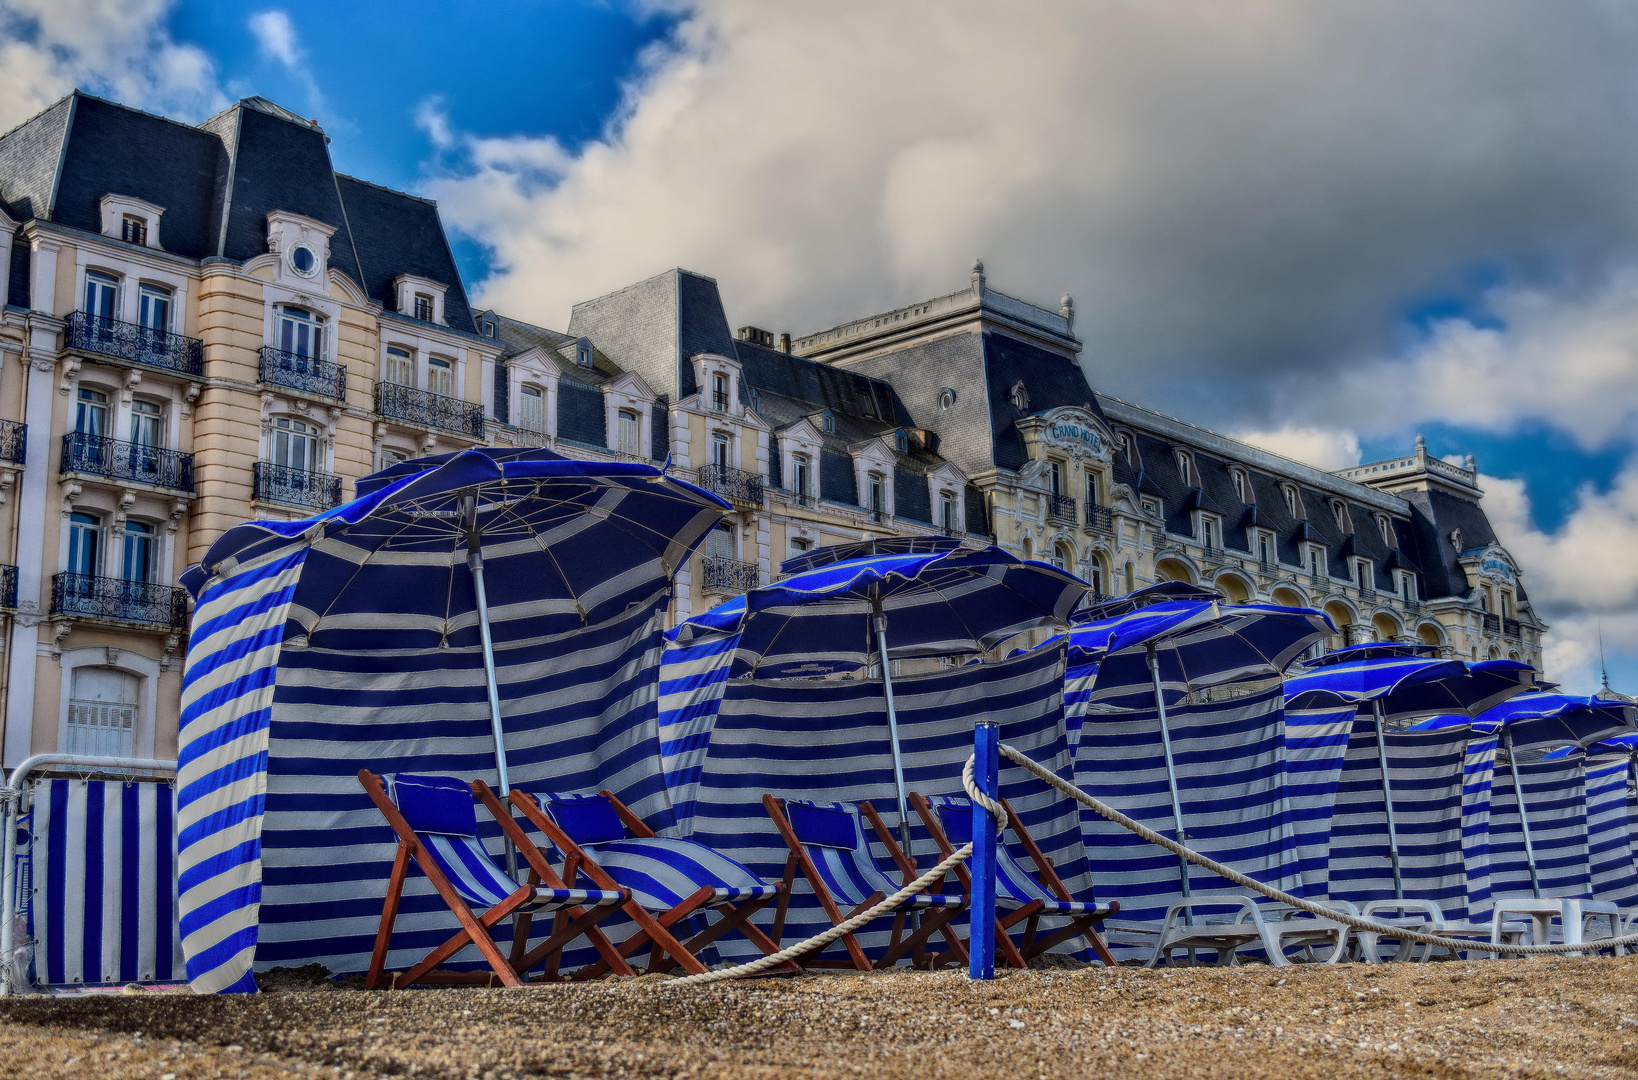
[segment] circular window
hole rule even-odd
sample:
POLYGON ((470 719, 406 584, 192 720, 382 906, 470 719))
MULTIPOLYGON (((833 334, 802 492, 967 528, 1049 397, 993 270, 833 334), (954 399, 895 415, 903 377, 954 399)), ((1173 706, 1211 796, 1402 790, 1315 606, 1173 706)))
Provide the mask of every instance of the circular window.
POLYGON ((304 245, 297 245, 290 250, 289 261, 292 268, 299 274, 306 276, 310 276, 316 268, 317 260, 310 248, 304 245))
POLYGON ((949 388, 945 388, 941 390, 939 397, 939 408, 942 410, 947 410, 953 406, 956 399, 956 395, 954 390, 949 388))

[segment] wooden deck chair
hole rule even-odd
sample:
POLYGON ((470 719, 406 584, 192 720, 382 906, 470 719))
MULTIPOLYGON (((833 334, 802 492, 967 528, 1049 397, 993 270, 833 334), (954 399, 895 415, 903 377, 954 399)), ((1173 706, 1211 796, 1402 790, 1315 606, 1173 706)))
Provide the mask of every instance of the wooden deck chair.
MULTIPOLYGON (((650 951, 647 973, 661 972, 678 965, 691 975, 706 972, 698 952, 730 931, 737 931, 768 956, 779 948, 748 919, 783 892, 781 885, 767 883, 738 862, 694 841, 659 837, 610 791, 583 795, 543 793, 539 796, 513 789, 510 802, 564 855, 562 876, 571 887, 582 873, 598 889, 623 889, 630 894, 622 909, 637 925, 637 932, 618 946, 618 955, 629 958, 647 945, 650 951), (686 941, 678 941, 672 929, 710 911, 720 917, 686 941)), ((789 960, 774 971, 796 975, 801 969, 789 960)), ((594 976, 607 966, 600 960, 589 972, 594 976)), ((487 801, 495 799, 485 786, 480 793, 487 801)))
MULTIPOLYGON (((1119 910, 1118 902, 1075 901, 1008 801, 1001 799, 1011 829, 1036 868, 1035 876, 1028 873, 1003 842, 997 845, 997 898, 996 945, 1011 966, 1022 969, 1028 960, 1072 938, 1085 935, 1097 957, 1109 968, 1116 964, 1096 926, 1119 910), (1068 925, 1038 938, 1039 921, 1044 917, 1067 917, 1068 925), (1020 923, 1025 923, 1021 940, 1014 944, 1010 931, 1020 923)), ((945 858, 972 839, 972 802, 963 796, 936 796, 931 799, 912 791, 909 800, 945 858)), ((971 881, 967 865, 959 864, 954 871, 970 903, 971 881)))
POLYGON ((389 946, 411 860, 420 868, 461 924, 461 929, 407 970, 390 977, 394 988, 418 983, 522 985, 526 972, 544 960, 557 961, 563 948, 584 934, 610 968, 620 974, 635 974, 595 924, 613 915, 630 896, 621 889, 574 889, 567 887, 509 816, 496 814, 497 821, 530 865, 528 883, 521 886, 498 867, 479 841, 474 806, 475 786, 453 777, 399 774, 391 779, 391 792, 381 776, 361 769, 358 780, 399 838, 366 983, 371 990, 381 985, 389 946), (439 966, 470 944, 476 946, 494 974, 438 971, 439 966), (527 952, 529 916, 544 911, 559 913, 558 925, 544 943, 527 952), (503 954, 491 935, 492 928, 514 913, 518 916, 510 956, 503 954), (487 909, 480 918, 474 907, 487 909))
MULTIPOLYGON (((900 889, 876 866, 860 818, 867 819, 908 883, 918 875, 870 803, 823 803, 780 799, 766 793, 762 800, 789 851, 771 938, 780 943, 796 869, 800 868, 834 927, 900 889)), ((913 963, 936 967, 947 961, 965 963, 968 954, 949 923, 966 904, 965 898, 941 893, 937 882, 929 891, 913 897, 893 914, 893 930, 887 950, 872 964, 852 931, 840 938, 849 956, 849 961, 806 961, 808 967, 851 967, 862 971, 890 967, 909 954, 913 963), (942 934, 950 948, 946 953, 927 953, 925 945, 934 933, 942 934), (907 916, 916 910, 924 913, 920 926, 906 936, 907 916)))

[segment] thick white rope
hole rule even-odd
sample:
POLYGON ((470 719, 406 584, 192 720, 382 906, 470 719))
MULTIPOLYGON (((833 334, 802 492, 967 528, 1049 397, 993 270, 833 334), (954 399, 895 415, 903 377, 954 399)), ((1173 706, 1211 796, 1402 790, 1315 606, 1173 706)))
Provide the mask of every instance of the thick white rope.
POLYGON ((1515 945, 1444 937, 1353 915, 1278 890, 1182 845, 1139 823, 1057 776, 1012 747, 1002 744, 999 752, 1059 790, 1113 822, 1149 841, 1234 883, 1294 908, 1357 930, 1395 939, 1460 950, 1479 951, 1516 956, 1585 952, 1614 947, 1638 945, 1638 934, 1592 939, 1583 942, 1536 945, 1515 945))
MULTIPOLYGON (((743 965, 692 975, 666 982, 667 988, 696 986, 728 979, 752 976, 779 966, 796 957, 818 951, 847 934, 896 909, 912 897, 923 892, 971 855, 974 846, 970 843, 962 846, 937 865, 874 906, 811 938, 743 965)), ((990 812, 999 822, 1004 821, 1004 808, 978 789, 973 775, 974 759, 970 755, 963 771, 963 783, 970 798, 990 812)))

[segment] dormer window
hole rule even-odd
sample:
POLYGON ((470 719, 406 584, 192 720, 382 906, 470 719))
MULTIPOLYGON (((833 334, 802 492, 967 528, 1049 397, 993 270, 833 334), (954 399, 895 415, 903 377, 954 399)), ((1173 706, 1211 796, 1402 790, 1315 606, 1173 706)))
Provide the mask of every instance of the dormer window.
POLYGON ((122 215, 121 232, 121 237, 125 242, 143 246, 147 246, 148 229, 146 219, 132 215, 122 215))
POLYGON ((822 415, 821 425, 824 433, 834 435, 836 430, 834 414, 827 409, 822 415))
POLYGON ((1146 498, 1142 500, 1142 505, 1145 512, 1150 515, 1157 517, 1161 515, 1161 507, 1158 500, 1146 498))
POLYGON ((1290 485, 1282 485, 1282 491, 1286 507, 1290 516, 1296 519, 1301 519, 1301 514, 1299 508, 1298 494, 1296 488, 1290 485))
POLYGON ((393 279, 396 312, 417 321, 438 325, 447 325, 445 305, 447 287, 443 283, 410 274, 401 274, 393 279))
POLYGON ((1232 477, 1237 496, 1242 503, 1248 503, 1252 500, 1248 499, 1249 488, 1248 480, 1244 471, 1237 468, 1232 471, 1232 477))
POLYGON ((1195 487, 1195 483, 1191 457, 1185 452, 1180 451, 1175 454, 1180 478, 1184 487, 1195 487))
POLYGON ((953 534, 956 530, 956 506, 955 499, 952 493, 944 490, 940 495, 940 528, 947 534, 953 534))
POLYGON ((1340 500, 1333 500, 1331 504, 1332 513, 1337 526, 1342 532, 1347 533, 1351 531, 1346 505, 1340 500))
POLYGON ((433 321, 434 308, 433 299, 429 294, 418 293, 414 295, 413 306, 413 316, 417 321, 429 322, 433 321))
POLYGON ((1222 548, 1220 524, 1217 519, 1203 516, 1201 522, 1201 537, 1203 546, 1209 551, 1216 551, 1222 548))
POLYGON ((902 429, 896 431, 894 435, 894 443, 895 451, 901 454, 908 453, 908 441, 906 433, 902 429))
POLYGON ((760 411, 760 393, 754 388, 750 388, 746 391, 750 406, 753 411, 760 411))
POLYGON ((1376 518, 1380 533, 1385 544, 1391 548, 1396 547, 1396 542, 1391 521, 1386 515, 1378 514, 1376 518))
POLYGON ((589 369, 594 367, 594 357, 592 345, 588 340, 581 338, 576 345, 576 365, 589 369))
POLYGON ((946 411, 954 406, 956 399, 956 393, 953 389, 945 388, 940 391, 938 402, 938 407, 940 411, 946 411))
POLYGON ((1009 393, 1009 399, 1012 405, 1021 411, 1028 411, 1029 405, 1029 397, 1024 381, 1020 380, 1014 384, 1009 393))
POLYGON ((729 408, 729 382, 726 374, 718 372, 711 375, 711 405, 713 410, 719 412, 727 412, 729 408))

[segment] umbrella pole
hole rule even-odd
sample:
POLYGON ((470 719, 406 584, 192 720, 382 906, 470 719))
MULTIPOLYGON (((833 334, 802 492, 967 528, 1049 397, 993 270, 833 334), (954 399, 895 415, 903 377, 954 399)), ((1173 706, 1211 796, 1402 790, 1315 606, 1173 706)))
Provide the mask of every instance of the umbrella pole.
POLYGON ((911 845, 907 799, 894 697, 886 637, 886 616, 878 609, 874 617, 881 666, 898 804, 900 842, 906 856, 914 866, 915 860, 911 845))
POLYGON ((1385 724, 1382 701, 1378 698, 1373 701, 1373 716, 1376 742, 1378 751, 1380 776, 1383 795, 1395 897, 1396 901, 1404 898, 1400 854, 1397 836, 1393 799, 1385 740, 1385 724))
POLYGON ((1511 733, 1503 726, 1502 737, 1508 757, 1527 860, 1532 889, 1533 897, 1539 899, 1541 895, 1536 860, 1516 758, 1513 749, 1511 733))
MULTIPOLYGON (((474 586, 495 753, 499 792, 503 805, 509 806, 510 788, 498 689, 480 543, 476 525, 476 499, 471 497, 466 504, 467 529, 466 533, 467 559, 474 586)), ((505 846, 508 873, 514 880, 517 876, 517 851, 508 837, 505 846)))
MULTIPOLYGON (((1157 710, 1177 842, 1186 845, 1187 836, 1184 829, 1179 790, 1162 690, 1156 650, 1151 645, 1147 651, 1147 661, 1151 674, 1155 701, 1157 710)), ((1188 862, 1179 856, 1179 869, 1182 895, 1186 901, 1191 897, 1188 862)))

